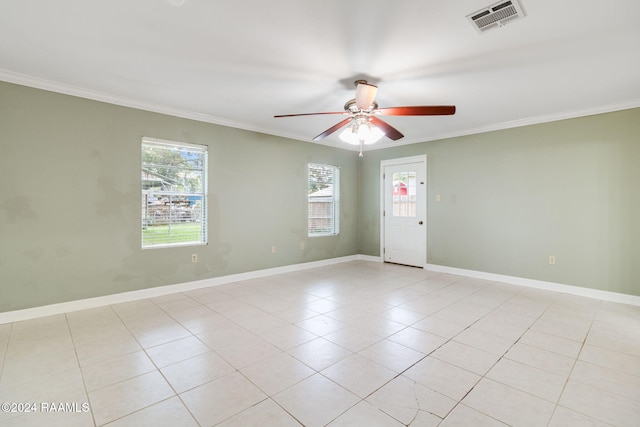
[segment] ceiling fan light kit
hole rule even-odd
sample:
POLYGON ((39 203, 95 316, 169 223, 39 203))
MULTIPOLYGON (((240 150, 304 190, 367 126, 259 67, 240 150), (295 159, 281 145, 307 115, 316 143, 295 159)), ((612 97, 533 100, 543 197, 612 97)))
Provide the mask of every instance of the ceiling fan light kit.
POLYGON ((315 115, 338 114, 350 116, 313 138, 314 142, 320 140, 347 126, 339 135, 342 141, 355 145, 360 145, 360 156, 362 156, 362 146, 375 143, 385 136, 394 141, 398 140, 404 137, 402 133, 384 121, 377 117, 378 115, 395 116, 416 116, 449 115, 455 114, 456 106, 415 106, 401 107, 379 108, 375 100, 378 87, 363 80, 355 80, 356 94, 355 99, 349 100, 344 106, 344 112, 327 112, 278 115, 274 118, 315 115))
POLYGON ((339 138, 345 142, 354 145, 358 145, 361 143, 365 145, 369 145, 378 142, 381 138, 385 136, 384 132, 367 120, 360 122, 352 122, 351 126, 347 127, 340 133, 339 138))

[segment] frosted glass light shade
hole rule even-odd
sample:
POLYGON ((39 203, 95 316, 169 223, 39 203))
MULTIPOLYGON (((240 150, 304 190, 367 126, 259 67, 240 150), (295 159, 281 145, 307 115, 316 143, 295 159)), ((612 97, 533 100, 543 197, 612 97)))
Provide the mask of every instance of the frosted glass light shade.
POLYGON ((350 126, 344 129, 339 136, 342 141, 355 145, 359 145, 361 141, 364 145, 372 144, 380 140, 385 134, 377 127, 369 123, 362 123, 358 127, 350 126))

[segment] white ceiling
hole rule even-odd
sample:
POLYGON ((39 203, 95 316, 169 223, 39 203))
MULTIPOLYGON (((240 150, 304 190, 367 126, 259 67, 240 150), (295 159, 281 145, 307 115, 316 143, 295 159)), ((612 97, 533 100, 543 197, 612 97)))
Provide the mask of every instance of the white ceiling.
MULTIPOLYGON (((1 80, 307 141, 341 120, 343 116, 314 116, 274 119, 273 115, 323 111, 341 111, 345 102, 354 97, 353 80, 364 76, 379 86, 377 101, 380 107, 415 105, 456 104, 456 116, 430 117, 383 117, 406 136, 395 144, 385 138, 377 147, 416 142, 640 106, 640 0, 521 0, 527 17, 480 35, 464 17, 496 1, 476 0, 439 1, 419 0, 268 0, 0 0, 0 80, 1 80)), ((344 147, 335 134, 322 142, 344 147)))

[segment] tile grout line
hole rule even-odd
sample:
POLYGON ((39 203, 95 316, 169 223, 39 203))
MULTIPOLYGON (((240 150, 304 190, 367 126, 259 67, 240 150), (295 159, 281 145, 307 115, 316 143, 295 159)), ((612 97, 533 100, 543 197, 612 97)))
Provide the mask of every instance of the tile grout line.
MULTIPOLYGON (((94 420, 95 427, 100 427, 124 418, 144 410, 157 404, 178 396, 176 392, 153 360, 149 355, 146 348, 141 344, 133 332, 129 328, 118 312, 114 309, 112 305, 108 305, 109 309, 113 312, 123 326, 140 347, 140 350, 128 353, 118 356, 119 357, 136 353, 142 351, 153 365, 155 369, 161 376, 174 393, 174 395, 153 403, 149 405, 139 408, 132 412, 123 415, 115 419, 107 421, 105 424, 98 425, 94 420)), ((105 389, 114 385, 123 383, 132 379, 138 378, 155 371, 148 371, 150 372, 141 373, 115 383, 104 386, 97 390, 105 389)), ((147 300, 151 303, 157 305, 149 298, 137 301, 143 301, 147 300)), ((84 380, 84 374, 83 376, 83 382, 84 380)), ((158 308, 162 310, 159 306, 158 308)))
POLYGON ((89 397, 89 393, 87 387, 83 368, 80 363, 80 359, 77 350, 75 338, 70 326, 69 321, 68 313, 64 313, 65 321, 73 347, 74 354, 76 359, 77 366, 81 377, 85 396, 90 408, 91 418, 94 426, 97 426, 97 424, 91 401, 89 397))
MULTIPOLYGON (((484 379, 496 381, 486 376, 504 357, 520 340, 531 328, 549 309, 558 298, 557 296, 554 301, 548 305, 546 309, 541 313, 511 345, 508 349, 504 351, 496 361, 492 364, 490 368, 486 370, 484 374, 480 375, 480 379, 468 390, 466 394, 462 397, 445 417, 451 413, 460 405, 468 406, 461 402, 475 389, 475 387, 484 379)), ((477 320, 472 323, 449 340, 448 342, 454 340, 456 336, 471 328, 472 326, 496 311, 506 303, 524 292, 524 288, 503 302, 499 305, 495 307, 489 312, 477 320)), ((501 422, 489 414, 479 411, 477 411, 484 415, 501 422)), ((508 387, 513 387, 506 384, 502 384, 508 387)), ((526 392, 524 392, 532 396, 537 397, 526 392)), ((552 419, 553 413, 551 414, 550 420, 552 419)), ((492 335, 494 334, 487 332, 492 335)), ((523 390, 515 389, 521 391, 523 390)), ((478 409, 470 408, 476 410, 478 409)))
MULTIPOLYGON (((265 394, 265 399, 255 403, 251 407, 243 409, 241 412, 232 415, 216 424, 220 424, 244 411, 254 407, 259 404, 267 400, 270 400, 280 407, 297 421, 298 421, 295 417, 283 408, 268 394, 264 391, 241 371, 241 369, 237 368, 233 365, 221 355, 217 353, 214 349, 204 342, 195 334, 189 330, 189 333, 199 341, 203 343, 209 350, 220 357, 234 369, 233 373, 237 373, 259 390, 265 394)), ((181 393, 178 393, 170 382, 165 376, 160 368, 156 364, 150 356, 148 357, 174 392, 177 398, 179 399, 190 415, 199 426, 200 424, 191 410, 182 397, 181 394, 217 380, 218 378, 212 379, 181 393)), ((184 296, 211 310, 213 314, 219 315, 225 319, 240 327, 258 338, 264 341, 264 339, 254 332, 239 324, 234 320, 224 315, 223 313, 217 312, 206 305, 192 298, 188 295, 184 296)), ((154 301, 151 301, 179 324, 184 327, 184 325, 170 313, 168 312, 154 301)), ((243 301, 242 303, 244 305, 250 306, 262 311, 267 315, 271 315, 272 314, 243 301)), ((184 360, 188 360, 192 358, 198 357, 198 354, 192 357, 184 360)), ((287 352, 278 348, 282 354, 287 352)), ((231 296, 232 300, 239 297, 231 296)), ((146 349, 143 346, 143 349, 148 356, 146 349)), ((261 361, 257 361, 253 363, 258 363, 261 361)), ((170 341, 171 343, 178 340, 170 341)), ((180 363, 182 361, 173 363, 180 363)))
MULTIPOLYGON (((426 359, 432 354, 436 351, 450 342, 452 342, 456 336, 470 328, 471 326, 490 314, 496 310, 499 306, 493 309, 479 319, 475 321, 457 334, 450 338, 447 338, 447 340, 427 354, 423 357, 416 361, 416 362, 409 366, 389 380, 363 398, 361 398, 359 402, 354 405, 355 406, 361 402, 365 402, 367 398, 368 398, 375 393, 381 389, 392 381, 398 378, 403 375, 403 374, 414 366, 426 359)), ((470 295, 466 295, 457 299, 450 304, 422 318, 425 319, 443 310, 452 306, 466 298, 466 297, 470 295)), ((471 391, 484 376, 480 376, 480 378, 472 388, 463 396, 445 416, 442 420, 444 420, 461 402, 471 391)), ((455 285, 455 283, 450 283, 440 288, 431 291, 424 294, 423 296, 426 296, 432 293, 446 288, 455 285)), ((316 372, 329 380, 333 382, 337 385, 343 388, 340 384, 335 383, 332 379, 325 376, 318 371, 316 372)), ((412 327, 412 325, 419 322, 420 320, 410 325, 404 325, 406 327, 396 332, 397 333, 408 328, 412 327)), ((427 386, 423 386, 430 390, 443 396, 448 397, 436 390, 434 390, 427 386)), ((419 408, 415 415, 414 420, 418 415, 421 410, 419 408)), ((481 291, 482 289, 477 290, 477 291, 470 294, 471 295, 481 291)), ((388 339, 388 337, 380 339, 382 341, 388 339)), ((341 416, 344 412, 338 415, 336 419, 341 416)), ((415 385, 417 382, 410 379, 415 385)), ((387 415, 394 419, 397 419, 388 414, 387 415)), ((419 283, 421 281, 418 281, 411 284, 419 283)), ((346 412, 352 408, 352 407, 344 411, 346 412)), ((366 348, 368 348, 376 344, 373 344, 366 348)), ((448 362, 442 361, 445 363, 450 363, 448 362)), ((380 410, 386 414, 387 413, 379 409, 380 410)), ((412 285, 406 285, 407 287, 412 285)), ((403 347, 407 347, 404 344, 403 347)), ((346 390, 352 393, 350 390, 346 390)), ((397 343, 401 346, 402 344, 397 343)), ((372 361, 377 364, 379 363, 372 361)), ((446 338, 445 336, 441 338, 446 338)), ((497 363, 495 361, 494 365, 497 363)), ((463 368, 459 368, 462 369, 467 370, 463 368)), ((385 367, 382 364, 381 366, 385 367)), ((487 287, 485 286, 483 289, 487 287)), ((516 296, 514 295, 512 298, 516 296)), ((516 344, 514 343, 512 346, 516 344)), ((504 354, 506 354, 507 350, 504 354)), ((490 415, 484 414, 488 416, 490 415)), ((438 334, 433 334, 436 335, 438 334)), ((358 353, 353 353, 356 354, 358 353)), ((456 365, 451 365, 454 366, 456 365)))
MULTIPOLYGON (((552 416, 548 424, 549 425, 559 406, 561 406, 560 402, 573 373, 574 370, 579 360, 594 323, 601 308, 603 301, 599 300, 598 308, 592 318, 589 327, 581 344, 580 349, 577 354, 565 382, 564 383, 553 411, 552 416)), ((606 421, 597 419, 592 416, 575 410, 570 408, 566 408, 583 415, 590 419, 596 419, 606 423, 606 421)))
MULTIPOLYGON (((390 379, 363 398, 356 395, 359 399, 355 404, 336 416, 331 422, 349 412, 356 406, 364 402, 373 394, 377 392, 388 384, 401 376, 417 364, 432 356, 432 354, 444 346, 452 342, 463 344, 480 351, 486 351, 476 348, 474 345, 466 344, 456 341, 456 338, 466 331, 470 329, 479 322, 487 317, 500 311, 500 309, 510 302, 522 295, 527 290, 525 289, 514 294, 506 300, 494 307, 488 312, 472 322, 461 331, 458 332, 450 338, 446 338, 446 341, 426 354, 418 360, 395 375, 390 379)), ((500 361, 504 359, 506 355, 513 347, 522 342, 521 339, 530 331, 534 330, 533 327, 547 314, 561 314, 555 312, 553 308, 563 308, 563 302, 560 298, 565 294, 554 292, 556 296, 554 300, 547 305, 547 306, 520 335, 497 359, 480 377, 470 390, 466 392, 464 396, 458 400, 453 406, 442 419, 446 419, 455 409, 461 405, 470 408, 462 402, 476 387, 481 380, 485 379, 495 381, 487 377, 487 375, 500 361)), ((151 404, 130 413, 119 416, 118 420, 137 413, 149 408, 150 407, 169 400, 177 396, 182 404, 196 423, 198 422, 192 412, 162 372, 155 361, 146 352, 152 348, 174 342, 184 338, 179 338, 173 339, 165 343, 155 345, 152 347, 147 348, 143 347, 137 337, 132 332, 128 325, 123 320, 119 313, 110 305, 109 308, 115 315, 115 316, 140 347, 142 351, 149 359, 155 368, 155 371, 159 372, 163 379, 169 386, 173 392, 173 395, 151 404)), ((604 309, 602 300, 598 300, 599 304, 595 310, 595 314, 591 318, 589 327, 581 343, 580 348, 576 356, 573 357, 573 362, 564 382, 562 389, 555 402, 550 401, 555 404, 552 411, 547 425, 552 422, 560 405, 560 401, 568 385, 575 370, 580 357, 587 343, 586 342, 594 327, 598 318, 598 314, 603 312, 604 309)), ((76 348, 76 339, 80 339, 72 333, 70 323, 73 323, 70 318, 69 313, 65 313, 65 319, 66 331, 70 336, 76 361, 75 361, 82 377, 84 393, 88 400, 89 394, 87 387, 87 383, 83 367, 80 363, 80 359, 77 346, 76 348)), ((157 303, 153 301, 149 301, 152 303, 179 325, 184 328, 189 332, 189 336, 194 337, 215 354, 219 354, 206 343, 201 340, 198 336, 185 327, 183 323, 178 320, 172 314, 157 303)), ((276 404, 281 409, 299 423, 297 418, 277 402, 268 393, 264 392, 266 398, 258 402, 247 408, 245 408, 236 414, 232 415, 225 420, 218 421, 221 423, 239 414, 268 400, 276 404)), ((200 305, 208 308, 215 314, 219 314, 224 318, 232 322, 236 325, 246 330, 256 336, 260 339, 270 343, 259 334, 224 316, 214 310, 210 307, 196 300, 187 294, 186 297, 192 299, 200 305)), ((437 310, 435 312, 423 317, 425 319, 446 309, 487 288, 489 285, 471 293, 466 294, 450 304, 437 310)), ((9 330, 10 331, 9 338, 7 341, 3 358, 0 362, 4 363, 0 366, 0 381, 3 373, 2 371, 6 366, 3 365, 8 356, 8 350, 10 346, 12 334, 11 332, 16 329, 14 324, 12 323, 9 330)), ((402 322, 398 322, 404 325, 403 328, 391 334, 386 336, 376 343, 370 345, 359 351, 362 351, 382 341, 389 340, 389 338, 395 334, 412 327, 418 321, 408 325, 402 322)), ((332 379, 327 377, 319 371, 312 367, 310 367, 314 373, 310 375, 318 374, 329 381, 346 390, 350 393, 355 395, 355 393, 346 388, 347 387, 334 382, 332 379)), ((391 292, 409 286, 408 284, 400 288, 394 288, 390 290, 390 288, 382 286, 375 288, 381 293, 381 297, 385 293, 391 292)), ((569 317, 565 318, 569 320, 578 320, 580 312, 571 310, 571 313, 566 313, 569 317)), ((234 372, 240 373, 241 376, 254 386, 260 390, 262 389, 255 384, 238 369, 234 368, 234 372)), ((536 331, 540 330, 542 335, 543 334, 561 338, 561 335, 556 335, 544 329, 536 329, 536 331)), ((266 314, 277 317, 274 313, 268 312, 247 302, 243 302, 243 304, 253 307, 265 312, 266 314)), ((540 346, 533 344, 527 344, 539 349, 547 351, 556 354, 561 354, 551 350, 547 350, 540 346)), ((568 306, 577 309, 586 309, 586 305, 584 304, 579 305, 581 306, 575 305, 568 306)), ((534 309, 538 310, 537 304, 540 300, 536 299, 532 302, 536 303, 531 306, 532 313, 534 309)), ((350 288, 350 292, 360 292, 361 286, 350 288)), ((274 345, 279 351, 279 353, 289 354, 288 351, 274 345)), ((445 360, 441 360, 443 362, 467 371, 469 369, 462 368, 445 360)), ((578 411, 575 412, 579 414, 595 420, 596 418, 578 411)), ((436 393, 446 396, 440 392, 427 386, 423 386, 436 393)), ((95 414, 92 411, 91 415, 94 426, 96 426, 95 414)), ((386 319, 377 312, 372 312, 371 315, 386 319)), ((480 411, 483 415, 495 420, 497 418, 480 411)), ((517 307, 512 307, 507 313, 518 314, 512 310, 519 308, 517 307)), ((288 320, 284 319, 288 325, 297 325, 288 320)), ((385 365, 369 358, 374 363, 386 367, 385 365)), ((378 407, 373 406, 383 413, 389 416, 391 416, 378 407)), ((490 332, 479 330, 493 336, 500 337, 490 332)), ((419 408, 419 401, 416 416, 423 410, 419 408)), ((216 380, 213 379, 195 387, 197 387, 216 380)), ((540 397, 524 391, 522 392, 535 397, 540 397)), ((321 338, 326 339, 324 334, 313 339, 321 338)), ((400 343, 396 343, 396 344, 412 349, 412 348, 400 343)), ((288 387, 292 387, 305 379, 303 379, 288 387)), ((555 319, 545 319, 545 325, 540 325, 546 327, 547 320, 553 320, 555 319)), ((412 380, 414 384, 414 389, 417 384, 422 384, 412 380)), ((451 284, 439 289, 444 289, 455 284, 451 284)), ((198 356, 197 354, 186 359, 187 360, 198 356)), ((317 315, 327 315, 327 313, 320 313, 317 315)), ((115 421, 115 419, 104 423, 110 423, 115 421)), ((132 378, 138 377, 145 374, 141 374, 133 377, 132 378)), ((521 391, 518 387, 514 387, 514 389, 521 391)), ((418 283, 421 281, 412 282, 412 284, 418 283)), ((528 366, 533 366, 526 363, 523 363, 528 366)), ((513 387, 506 384, 504 385, 508 387, 513 387)), ((565 329, 558 331, 562 333, 565 329)), ((351 353, 356 354, 360 353, 354 353, 347 349, 351 353)), ((338 346, 343 347, 338 344, 334 343, 338 346)), ((260 362, 251 362, 255 364, 260 362)), ((567 324, 568 327, 573 325, 567 324)), ((175 362, 171 364, 179 363, 180 362, 175 362)), ((304 362, 300 362, 307 366, 304 362)), ((574 302, 570 300, 569 303, 574 302)), ((343 307, 350 307, 347 305, 343 307)), ((430 292, 424 295, 428 295, 430 292)), ((397 305, 393 307, 399 307, 397 305)), ((593 312, 591 308, 589 310, 593 312)), ((579 342, 576 340, 571 340, 574 341, 579 342)), ((131 352, 126 354, 132 354, 131 352)))
POLYGON ((0 384, 2 383, 2 379, 7 356, 8 355, 9 345, 11 339, 13 326, 13 323, 10 323, 8 328, 9 330, 7 336, 7 341, 4 347, 4 351, 2 354, 2 360, 0 360, 0 384))

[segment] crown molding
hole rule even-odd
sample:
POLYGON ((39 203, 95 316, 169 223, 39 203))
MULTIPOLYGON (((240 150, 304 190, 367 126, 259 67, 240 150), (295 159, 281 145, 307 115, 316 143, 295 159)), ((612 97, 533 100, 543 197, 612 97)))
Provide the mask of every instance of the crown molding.
POLYGON ((398 143, 370 146, 369 150, 383 149, 393 147, 453 138, 509 129, 527 126, 596 115, 637 108, 640 108, 640 99, 632 99, 623 102, 592 108, 543 115, 489 125, 475 128, 463 129, 459 131, 440 134, 434 136, 428 139, 415 140, 409 140, 398 143))
MULTIPOLYGON (((344 146, 344 144, 327 141, 315 142, 297 136, 284 133, 277 133, 245 123, 233 121, 215 116, 132 99, 111 94, 56 82, 7 70, 0 69, 0 80, 16 84, 97 101, 198 121, 270 135, 352 151, 358 151, 360 147, 352 146, 344 146)), ((479 127, 460 130, 436 135, 427 139, 411 139, 400 142, 375 144, 364 147, 364 152, 420 143, 484 133, 538 124, 582 117, 636 108, 640 107, 640 99, 632 99, 623 102, 585 109, 543 115, 479 127)))

